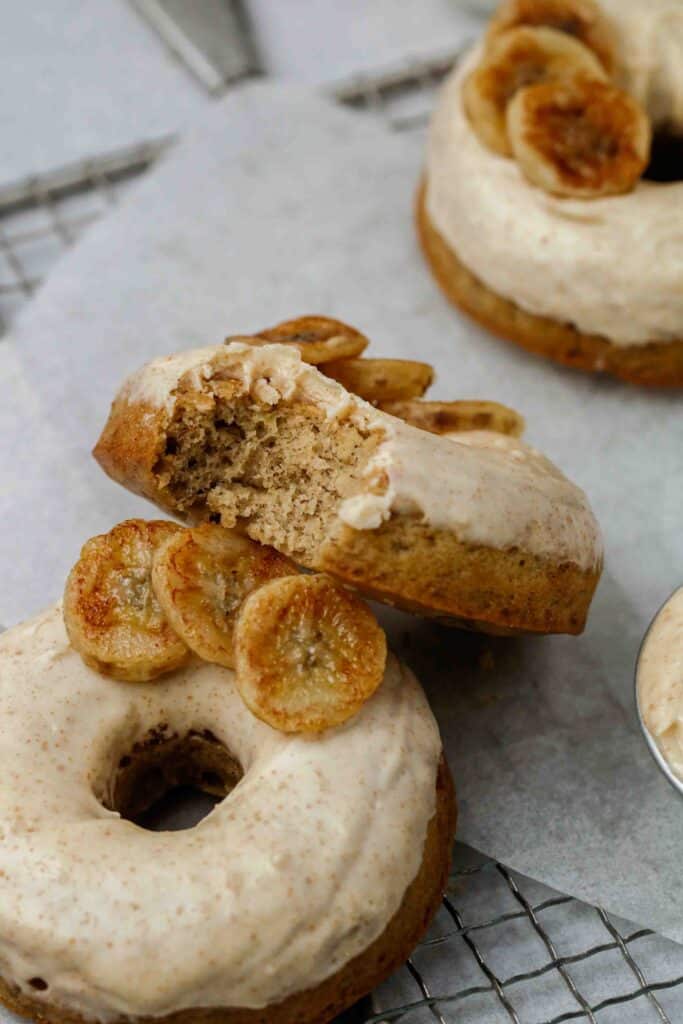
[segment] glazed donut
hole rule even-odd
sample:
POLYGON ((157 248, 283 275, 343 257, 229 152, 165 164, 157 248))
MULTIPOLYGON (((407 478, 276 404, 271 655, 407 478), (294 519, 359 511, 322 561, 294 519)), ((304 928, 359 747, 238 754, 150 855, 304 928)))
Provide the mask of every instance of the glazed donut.
POLYGON ((377 409, 302 361, 298 351, 276 343, 259 347, 237 342, 155 360, 123 385, 94 453, 109 476, 180 517, 244 526, 252 538, 280 550, 304 566, 329 573, 378 599, 421 613, 468 622, 489 631, 580 632, 601 571, 601 535, 584 494, 539 453, 520 443, 510 446, 485 432, 465 444, 415 428, 377 409))
MULTIPOLYGON (((531 350, 580 369, 610 372, 634 383, 683 386, 683 234, 679 212, 683 207, 683 180, 667 182, 641 179, 628 194, 586 199, 559 198, 529 183, 516 160, 498 155, 480 143, 464 109, 462 88, 482 56, 479 45, 447 80, 432 122, 424 180, 418 193, 417 224, 423 250, 436 279, 451 300, 491 330, 531 350)), ((656 132, 683 137, 683 6, 674 0, 600 0, 619 58, 618 81, 644 105, 656 132)), ((679 177, 683 179, 683 143, 678 150, 679 177)))
POLYGON ((419 685, 411 673, 391 657, 382 686, 350 724, 311 739, 278 733, 253 717, 238 695, 231 670, 197 661, 152 685, 114 682, 89 669, 68 643, 59 605, 0 637, 0 999, 11 1009, 47 1022, 165 1020, 227 1024, 299 1024, 326 1021, 365 993, 405 959, 438 906, 447 875, 454 824, 453 797, 437 727, 419 685), (130 821, 169 787, 186 781, 227 796, 195 827, 179 832, 149 832, 130 821))

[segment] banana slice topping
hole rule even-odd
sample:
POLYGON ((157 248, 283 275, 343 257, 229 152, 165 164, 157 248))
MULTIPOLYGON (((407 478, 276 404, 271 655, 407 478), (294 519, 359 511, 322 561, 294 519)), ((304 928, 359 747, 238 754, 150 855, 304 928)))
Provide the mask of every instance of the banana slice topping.
POLYGON ((421 429, 437 434, 447 434, 460 431, 487 430, 515 437, 521 436, 525 428, 524 418, 516 411, 497 402, 480 400, 432 401, 411 400, 386 403, 381 406, 383 410, 421 429))
POLYGON ((86 543, 66 582, 63 608, 65 625, 72 645, 87 664, 103 674, 128 682, 145 682, 182 665, 189 656, 189 649, 170 626, 155 595, 150 581, 155 550, 166 541, 184 533, 183 528, 170 522, 132 519, 118 524, 109 533, 91 538, 86 543))
POLYGON ((261 545, 238 533, 213 524, 206 524, 174 534, 156 551, 152 571, 152 584, 159 603, 171 626, 189 648, 204 660, 234 668, 234 628, 238 611, 246 596, 267 581, 299 572, 296 565, 272 548, 261 545))
POLYGON ((548 82, 521 90, 509 105, 507 116, 508 135, 518 164, 529 181, 549 192, 562 197, 590 198, 625 193, 634 187, 648 164, 651 144, 650 122, 644 111, 631 96, 611 85, 581 76, 562 81, 548 82))
POLYGON ((505 118, 508 105, 519 90, 529 85, 562 79, 577 73, 605 82, 607 74, 595 54, 575 38, 552 28, 517 27, 494 37, 480 64, 470 74, 464 85, 464 99, 465 109, 473 129, 483 144, 493 151, 505 156, 513 154, 505 118))
POLYGON ((330 318, 319 316, 305 316, 299 318, 283 322, 271 328, 265 329, 252 336, 230 336, 226 338, 226 344, 235 341, 246 342, 253 345, 280 344, 290 345, 298 349, 304 362, 314 365, 322 365, 338 359, 354 358, 362 354, 369 342, 365 335, 343 322, 330 318))
POLYGON ((433 368, 429 364, 417 361, 398 359, 373 359, 357 358, 336 361, 326 364, 321 371, 341 383, 347 390, 374 404, 418 397, 424 394, 433 382, 434 376, 433 368))
POLYGON ((300 575, 273 580, 251 594, 244 603, 238 617, 235 632, 236 675, 237 685, 247 705, 256 716, 280 731, 316 733, 341 724, 355 714, 376 690, 383 678, 387 652, 385 635, 368 607, 361 599, 324 575, 300 575))
POLYGON ((595 0, 504 0, 489 24, 487 39, 488 44, 503 32, 521 26, 550 28, 573 36, 595 53, 609 75, 614 72, 617 62, 612 33, 605 17, 595 0))

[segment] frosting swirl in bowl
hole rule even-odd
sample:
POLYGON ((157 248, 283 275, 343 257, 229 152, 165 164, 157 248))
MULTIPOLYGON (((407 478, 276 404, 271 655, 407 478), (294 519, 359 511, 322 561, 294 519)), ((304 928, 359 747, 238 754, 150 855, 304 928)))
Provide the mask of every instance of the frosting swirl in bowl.
POLYGON ((647 735, 663 758, 671 772, 681 783, 680 789, 683 793, 683 586, 671 597, 657 615, 645 638, 638 662, 637 677, 637 696, 639 713, 647 735))

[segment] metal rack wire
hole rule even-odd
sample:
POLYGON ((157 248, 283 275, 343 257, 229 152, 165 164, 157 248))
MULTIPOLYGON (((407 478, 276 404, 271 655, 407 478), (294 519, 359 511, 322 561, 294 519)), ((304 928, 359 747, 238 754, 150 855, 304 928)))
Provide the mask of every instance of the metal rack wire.
POLYGON ((4 332, 11 318, 32 295, 57 259, 79 238, 83 231, 112 207, 131 183, 150 166, 171 141, 168 137, 149 141, 89 160, 67 166, 45 175, 32 177, 0 189, 0 333, 4 332))
POLYGON ((572 1021, 617 1024, 675 1024, 683 1019, 683 948, 660 937, 647 928, 636 929, 606 913, 520 875, 462 845, 455 844, 455 866, 443 904, 432 927, 403 969, 374 995, 375 1011, 364 1019, 366 1024, 399 1021, 409 1024, 560 1024, 572 1021), (668 964, 668 975, 662 976, 661 963, 668 964))
MULTIPOLYGON (((430 931, 405 966, 368 1001, 344 1018, 345 1024, 377 1024, 398 1021, 408 1024, 561 1024, 575 1020, 597 1024, 677 1024, 683 1020, 683 949, 645 929, 635 929, 603 912, 521 876, 458 843, 447 896, 430 931)), ((148 169, 173 140, 164 137, 0 189, 0 333, 33 293, 60 254, 119 199, 132 182, 148 169)), ((437 84, 460 55, 451 52, 426 61, 407 63, 378 75, 359 77, 337 86, 333 96, 350 108, 381 113, 394 131, 416 131, 425 124, 437 84)))

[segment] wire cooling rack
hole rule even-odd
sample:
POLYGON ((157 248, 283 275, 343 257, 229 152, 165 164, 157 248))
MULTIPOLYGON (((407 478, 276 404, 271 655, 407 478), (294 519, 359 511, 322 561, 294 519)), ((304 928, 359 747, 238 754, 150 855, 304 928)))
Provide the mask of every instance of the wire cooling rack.
POLYGON ((32 295, 61 254, 80 237, 84 230, 111 208, 134 180, 148 168, 171 142, 170 138, 162 138, 65 167, 45 175, 32 177, 0 189, 0 333, 4 332, 13 316, 32 295))
POLYGON ((453 869, 444 902, 429 932, 402 969, 373 995, 373 1011, 361 1010, 364 1024, 399 1021, 409 1024, 560 1024, 575 1021, 603 1024, 679 1024, 683 1019, 683 947, 661 938, 648 929, 638 929, 606 913, 516 873, 461 844, 455 844, 453 869))
MULTIPOLYGON (((562 1024, 576 1020, 593 1024, 681 1024, 683 1020, 683 948, 662 938, 518 874, 457 842, 448 891, 430 931, 404 966, 369 999, 348 1013, 338 1024, 511 1024, 562 1024)), ((0 189, 0 333, 37 288, 57 258, 96 220, 116 203, 132 182, 148 169, 174 139, 162 137, 0 189)), ((350 108, 381 113, 394 131, 416 131, 425 126, 436 87, 462 50, 417 62, 408 62, 374 76, 359 76, 338 85, 332 94, 350 108)))

